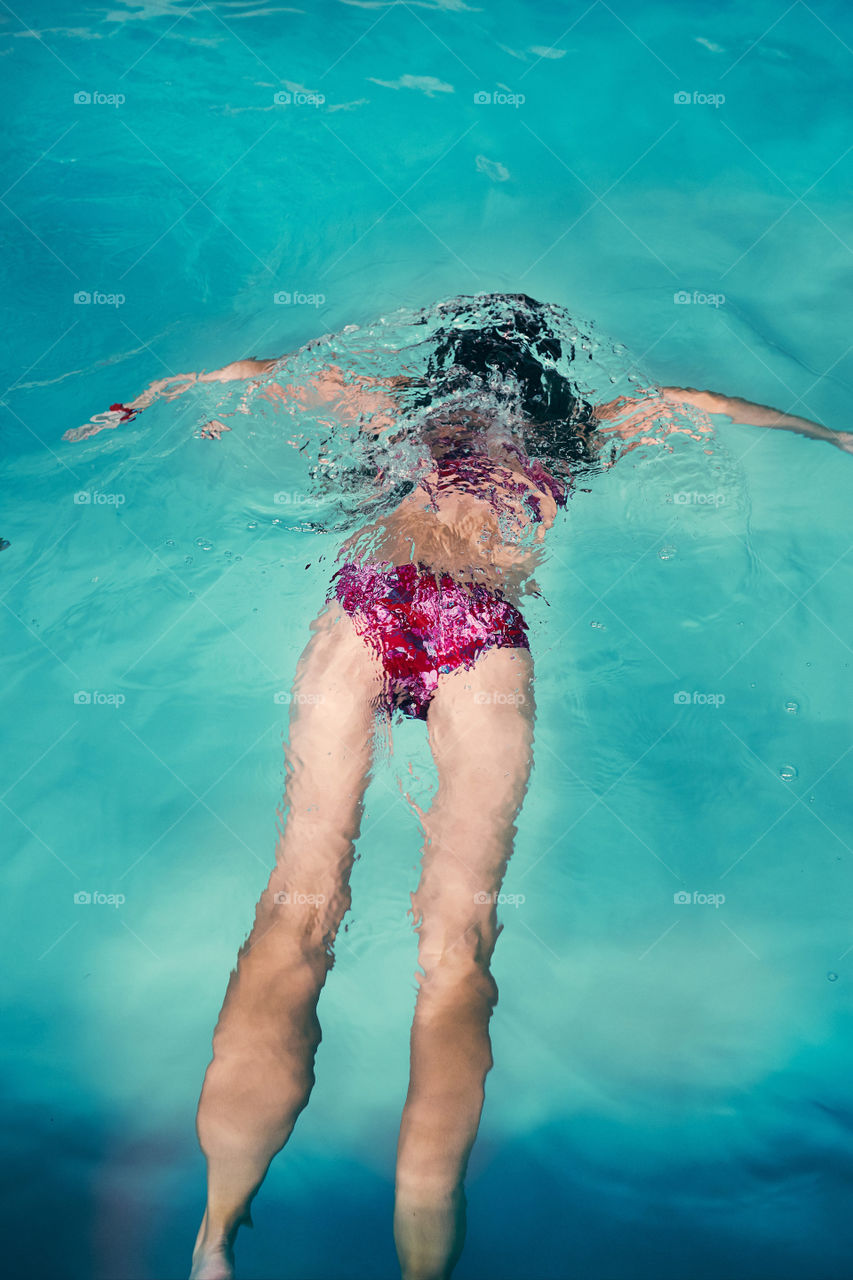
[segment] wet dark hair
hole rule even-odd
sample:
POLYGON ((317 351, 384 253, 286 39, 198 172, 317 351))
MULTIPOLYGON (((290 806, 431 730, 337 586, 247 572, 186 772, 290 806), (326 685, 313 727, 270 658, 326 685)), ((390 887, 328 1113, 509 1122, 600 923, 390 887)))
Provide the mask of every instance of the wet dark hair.
POLYGON ((554 367, 560 359, 575 360, 574 343, 565 349, 555 334, 549 332, 542 304, 524 295, 508 295, 519 303, 502 323, 467 329, 453 324, 437 329, 434 349, 429 357, 423 391, 416 402, 426 406, 436 397, 465 389, 474 377, 486 379, 492 371, 511 378, 518 388, 520 408, 525 422, 523 432, 528 449, 550 459, 578 463, 592 463, 596 458, 589 441, 596 424, 592 405, 581 397, 576 386, 554 367))

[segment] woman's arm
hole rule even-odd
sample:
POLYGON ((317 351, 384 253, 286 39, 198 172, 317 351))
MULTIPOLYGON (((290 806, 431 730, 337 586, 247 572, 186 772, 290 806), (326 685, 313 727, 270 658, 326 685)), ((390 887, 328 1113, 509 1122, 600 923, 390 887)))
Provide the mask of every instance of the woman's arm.
POLYGON ((711 428, 697 423, 693 431, 677 419, 674 409, 681 405, 690 405, 708 414, 721 414, 741 424, 784 429, 834 444, 846 452, 853 453, 853 432, 833 431, 808 419, 786 414, 778 410, 742 399, 693 388, 661 387, 661 393, 667 407, 661 412, 660 400, 648 396, 641 399, 622 397, 594 408, 595 417, 600 426, 597 432, 604 444, 613 435, 632 442, 620 450, 620 455, 643 444, 663 444, 660 423, 669 419, 671 424, 665 433, 680 432, 693 435, 698 439, 711 428), (642 434, 650 428, 652 434, 642 434))
MULTIPOLYGON (((263 390, 267 398, 289 401, 308 409, 332 408, 339 421, 351 423, 363 416, 366 428, 373 432, 382 431, 393 425, 396 402, 388 392, 396 386, 408 383, 405 377, 385 378, 359 376, 355 382, 348 382, 340 366, 330 365, 318 371, 302 384, 270 384, 263 390)), ((184 374, 153 382, 134 400, 126 404, 116 403, 106 412, 95 415, 82 427, 67 431, 62 439, 77 441, 132 420, 158 398, 175 399, 199 383, 250 380, 273 369, 284 357, 266 360, 251 359, 238 361, 211 372, 184 374)), ((204 438, 219 438, 222 432, 231 429, 218 418, 205 425, 201 433, 204 438)))
POLYGON ((793 431, 811 438, 831 443, 847 452, 853 452, 853 432, 834 431, 808 419, 784 413, 776 409, 736 397, 729 397, 710 391, 701 391, 694 388, 662 387, 663 397, 672 403, 685 403, 693 405, 707 413, 727 416, 735 423, 793 431))
POLYGON ((408 384, 410 380, 403 376, 381 378, 358 373, 350 382, 341 366, 329 365, 318 371, 303 383, 270 388, 284 399, 311 410, 329 408, 340 423, 352 425, 361 419, 362 429, 373 434, 384 431, 394 424, 398 405, 391 393, 394 389, 408 384))
MULTIPOLYGON (((63 436, 63 440, 76 441, 87 438, 105 429, 114 429, 124 422, 133 420, 138 413, 160 398, 171 400, 181 395, 198 383, 223 382, 250 379, 274 368, 279 359, 260 360, 248 359, 235 362, 214 371, 175 375, 170 378, 154 381, 138 396, 127 404, 119 403, 113 404, 108 411, 94 415, 84 426, 66 431, 63 436)), ((220 424, 222 430, 230 429, 220 424)))

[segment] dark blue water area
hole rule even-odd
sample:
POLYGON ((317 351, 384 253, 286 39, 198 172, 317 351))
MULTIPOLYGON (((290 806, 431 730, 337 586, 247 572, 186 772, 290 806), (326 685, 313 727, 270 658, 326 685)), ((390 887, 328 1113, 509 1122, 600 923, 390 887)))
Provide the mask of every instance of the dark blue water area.
MULTIPOLYGON (((664 1118, 654 1131, 604 1124, 597 1118, 544 1126, 513 1141, 498 1140, 485 1121, 468 1180, 468 1236, 457 1274, 464 1280, 567 1280, 575 1276, 614 1280, 846 1280, 853 1239, 849 1208, 851 1176, 847 1156, 833 1155, 823 1106, 812 1104, 810 1141, 791 1137, 783 1150, 754 1151, 745 1171, 736 1156, 758 1096, 727 1119, 708 1122, 712 1160, 696 1154, 676 1177, 670 1166, 682 1143, 679 1126, 664 1118), (669 1157, 656 1168, 650 1150, 669 1157)), ((6 1275, 69 1280, 181 1280, 186 1274, 186 1229, 200 1210, 201 1162, 188 1135, 179 1141, 173 1131, 124 1137, 92 1115, 75 1122, 40 1106, 30 1111, 20 1106, 6 1130, 6 1161, 16 1174, 6 1187, 6 1275)), ((240 1274, 247 1280, 392 1280, 399 1273, 390 1233, 394 1181, 332 1154, 333 1133, 326 1156, 301 1151, 298 1139, 271 1175, 253 1212, 254 1230, 244 1230, 240 1242, 240 1274)), ((390 1128, 373 1139, 392 1159, 395 1136, 390 1128)))

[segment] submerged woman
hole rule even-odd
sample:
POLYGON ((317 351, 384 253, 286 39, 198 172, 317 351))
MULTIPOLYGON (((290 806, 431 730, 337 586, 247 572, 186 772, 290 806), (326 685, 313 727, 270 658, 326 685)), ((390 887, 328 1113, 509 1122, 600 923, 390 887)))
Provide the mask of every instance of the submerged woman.
MULTIPOLYGON (((555 353, 538 304, 522 295, 507 295, 501 326, 443 328, 422 386, 443 405, 422 433, 431 462, 394 512, 350 538, 294 677, 286 763, 285 822, 277 843, 276 863, 227 990, 199 1103, 198 1134, 208 1164, 208 1201, 193 1255, 192 1280, 222 1280, 233 1275, 233 1242, 275 1154, 285 1145, 310 1095, 321 1032, 316 1010, 342 920, 351 904, 349 880, 370 772, 374 717, 379 709, 425 720, 439 783, 423 822, 425 839, 420 880, 411 902, 418 943, 418 993, 411 1034, 411 1068, 397 1151, 394 1232, 403 1280, 439 1280, 450 1275, 462 1251, 465 1229, 464 1177, 483 1108, 485 1078, 492 1065, 488 1026, 498 993, 489 965, 499 930, 496 907, 530 773, 534 717, 533 666, 520 603, 545 535, 568 496, 571 480, 559 480, 526 451, 532 433, 550 430, 567 456, 581 463, 616 457, 648 439, 649 423, 659 424, 685 404, 747 424, 787 429, 853 449, 853 436, 758 405, 692 389, 663 388, 661 396, 592 406, 554 369, 555 353), (495 434, 477 412, 454 410, 447 394, 491 375, 510 379, 518 392, 519 430, 495 434)), ((304 386, 269 385, 267 392, 362 423, 377 437, 397 421, 399 379, 366 391, 333 366, 304 386)), ((159 395, 176 396, 196 383, 259 378, 274 371, 279 361, 247 360, 210 373, 157 383, 130 405, 118 405, 69 437, 79 438, 130 419, 159 395)), ((228 427, 214 420, 202 434, 217 437, 228 427)))

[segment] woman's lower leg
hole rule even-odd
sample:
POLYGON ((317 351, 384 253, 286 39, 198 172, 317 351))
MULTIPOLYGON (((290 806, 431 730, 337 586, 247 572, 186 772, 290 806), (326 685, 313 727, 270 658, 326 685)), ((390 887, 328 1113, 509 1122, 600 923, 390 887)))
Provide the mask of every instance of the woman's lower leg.
POLYGON ((446 1280, 461 1253, 465 1234, 465 1199, 463 1184, 469 1156, 476 1137, 484 1100, 485 1078, 493 1063, 488 1026, 497 998, 497 987, 485 961, 471 957, 469 964, 450 958, 421 978, 411 1040, 411 1075, 398 1144, 394 1231, 403 1280, 446 1280))
POLYGON ((199 1240, 232 1241, 238 1227, 249 1220, 249 1206, 274 1156, 286 1144, 299 1114, 307 1104, 314 1081, 314 1062, 321 1035, 317 1011, 319 995, 332 962, 327 939, 303 918, 287 918, 291 905, 275 901, 276 891, 268 888, 259 905, 255 926, 233 972, 213 1041, 213 1059, 206 1073, 198 1110, 197 1133, 208 1164, 208 1200, 199 1240))

